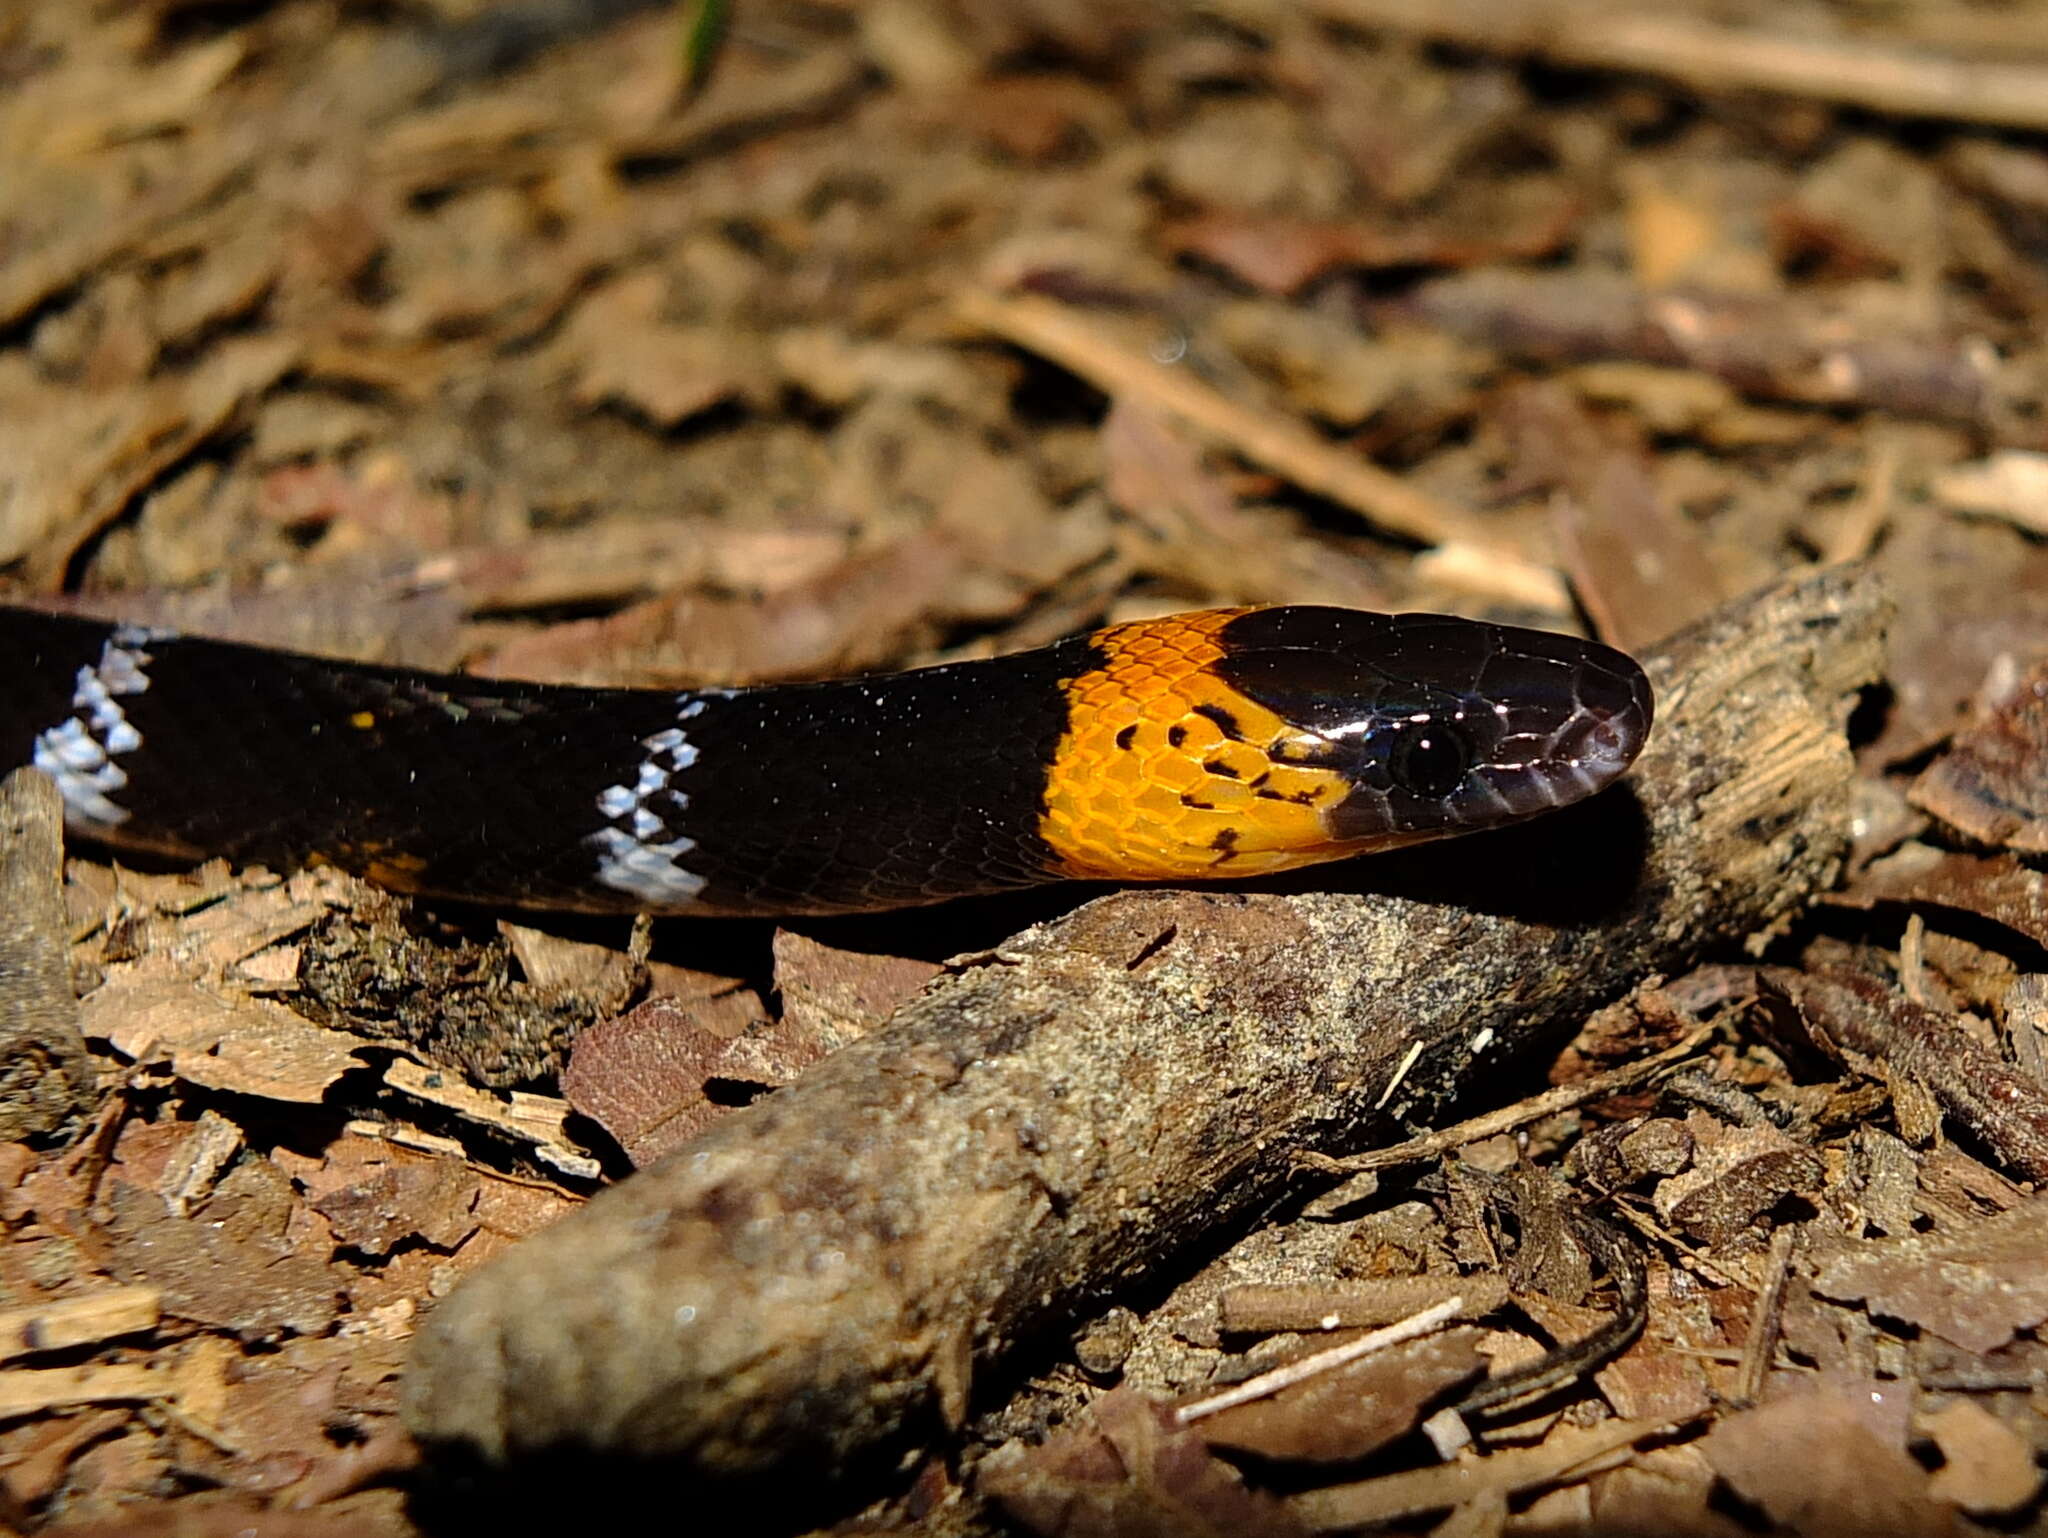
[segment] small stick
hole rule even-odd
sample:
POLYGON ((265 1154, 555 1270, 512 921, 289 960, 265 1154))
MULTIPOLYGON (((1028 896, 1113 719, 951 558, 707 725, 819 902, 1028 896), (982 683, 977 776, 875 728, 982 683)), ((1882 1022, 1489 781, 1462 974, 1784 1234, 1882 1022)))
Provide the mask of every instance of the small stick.
POLYGON ((1419 1337, 1457 1314, 1465 1306, 1463 1296, 1455 1295, 1439 1303, 1351 1341, 1309 1355, 1256 1376, 1207 1398, 1182 1407, 1175 1414, 1182 1425, 1236 1406, 1270 1396, 1299 1383, 1363 1357, 1419 1337))
POLYGON ((1375 467, 1356 452, 1330 442, 1292 418, 1230 400, 1185 369, 1167 366, 1114 345, 1083 313, 1036 295, 1009 297, 971 288, 957 296, 956 308, 965 321, 1048 358, 1112 396, 1132 398, 1171 413, 1294 484, 1352 510, 1376 526, 1430 545, 1448 545, 1465 552, 1468 577, 1475 553, 1483 553, 1489 580, 1507 584, 1517 597, 1555 613, 1569 609, 1569 598, 1557 572, 1500 549, 1464 510, 1444 502, 1375 467))
POLYGON ((107 1288, 76 1296, 0 1311, 0 1357, 66 1349, 155 1329, 160 1319, 161 1294, 155 1286, 135 1285, 107 1288))
POLYGON ((1733 1402, 1739 1407, 1759 1403, 1774 1355, 1781 1325, 1793 1251, 1798 1236, 1796 1229, 1788 1224, 1776 1230, 1766 1259, 1764 1285, 1758 1290, 1742 1355, 1733 1402))
POLYGON ((1295 1156, 1302 1167, 1320 1174, 1349 1175, 1422 1162, 1567 1110, 1636 1087, 1676 1070, 1700 1050, 1713 1035, 1712 1026, 1702 1026, 1679 1042, 1648 1057, 1552 1089, 1510 1105, 1389 1146, 1353 1155, 1334 1157, 1303 1149, 1295 1156))
POLYGON ((1702 91, 1768 91, 1906 116, 1931 117, 2036 131, 2048 129, 2048 68, 2024 63, 1964 59, 1861 42, 1721 25, 1647 8, 1633 12, 1563 3, 1537 4, 1510 0, 1315 0, 1314 11, 1352 26, 1394 29, 1498 53, 1527 53, 1575 65, 1661 75, 1702 91))

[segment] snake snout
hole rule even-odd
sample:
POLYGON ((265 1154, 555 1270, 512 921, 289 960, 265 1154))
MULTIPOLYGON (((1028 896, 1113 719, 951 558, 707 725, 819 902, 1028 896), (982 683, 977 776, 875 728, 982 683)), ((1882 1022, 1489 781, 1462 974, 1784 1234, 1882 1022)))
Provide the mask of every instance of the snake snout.
POLYGON ((1591 795, 1619 778, 1632 765, 1647 739, 1653 712, 1648 681, 1632 663, 1619 658, 1626 668, 1613 670, 1590 660, 1575 679, 1573 715, 1552 736, 1541 767, 1559 804, 1591 795))
POLYGON ((1638 667, 1622 653, 1580 642, 1583 653, 1570 670, 1569 690, 1551 699, 1549 722, 1525 714, 1518 723, 1520 730, 1504 738, 1480 776, 1498 807, 1517 820, 1586 799, 1618 780, 1637 758, 1647 738, 1653 713, 1650 685, 1638 667))

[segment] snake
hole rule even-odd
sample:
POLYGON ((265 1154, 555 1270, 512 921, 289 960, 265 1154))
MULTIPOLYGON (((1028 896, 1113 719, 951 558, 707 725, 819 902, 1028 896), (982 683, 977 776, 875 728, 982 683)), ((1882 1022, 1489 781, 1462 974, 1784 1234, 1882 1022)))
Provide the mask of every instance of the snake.
POLYGON ((1035 650, 843 680, 675 691, 554 685, 357 663, 0 603, 0 767, 35 766, 57 782, 70 831, 119 851, 285 868, 328 863, 401 893, 516 908, 659 915, 810 915, 911 906, 1065 880, 1174 884, 1246 877, 1502 826, 1586 799, 1622 777, 1642 747, 1654 719, 1650 683, 1630 656, 1597 642, 1452 616, 1301 605, 1200 610, 1109 625, 1035 650))

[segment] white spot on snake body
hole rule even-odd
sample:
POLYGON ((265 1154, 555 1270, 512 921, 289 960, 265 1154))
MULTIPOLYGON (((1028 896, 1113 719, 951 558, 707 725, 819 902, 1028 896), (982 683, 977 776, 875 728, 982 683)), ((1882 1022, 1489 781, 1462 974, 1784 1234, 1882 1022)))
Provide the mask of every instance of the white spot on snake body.
MULTIPOLYGON (((71 717, 60 726, 42 734, 37 741, 38 752, 47 752, 55 767, 84 773, 97 770, 108 763, 108 752, 89 733, 84 722, 71 717)), ((53 773, 52 765, 39 762, 38 767, 53 773)))
MULTIPOLYGON (((597 880, 631 896, 653 911, 692 904, 707 884, 706 878, 682 866, 676 858, 697 847, 695 840, 672 829, 654 803, 660 797, 662 807, 672 813, 686 809, 690 797, 672 784, 673 777, 697 762, 698 751, 679 723, 640 740, 648 755, 637 767, 631 784, 613 784, 600 791, 595 802, 607 825, 587 839, 597 853, 597 880)), ((677 722, 693 719, 706 707, 703 698, 685 697, 678 702, 677 722)))
POLYGON ((102 828, 118 827, 129 819, 130 813, 111 798, 128 784, 128 773, 113 759, 137 751, 143 744, 143 736, 130 720, 120 700, 146 692, 151 687, 147 669, 154 659, 147 648, 151 643, 172 638, 171 632, 121 625, 102 644, 100 659, 77 670, 72 701, 75 714, 36 736, 31 762, 56 782, 72 821, 102 828))
POLYGON ((598 879, 608 886, 646 902, 652 908, 676 907, 694 902, 707 884, 705 878, 678 865, 674 857, 695 847, 695 841, 684 835, 662 844, 646 842, 620 828, 606 827, 590 839, 599 852, 598 879))

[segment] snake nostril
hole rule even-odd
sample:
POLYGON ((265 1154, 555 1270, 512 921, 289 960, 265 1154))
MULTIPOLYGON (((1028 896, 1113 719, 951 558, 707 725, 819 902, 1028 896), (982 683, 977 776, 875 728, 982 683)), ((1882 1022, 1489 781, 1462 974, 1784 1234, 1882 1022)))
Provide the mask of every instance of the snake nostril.
POLYGON ((1584 712, 1555 739, 1552 751, 1554 758, 1569 769, 1589 773, 1604 782, 1620 774, 1634 759, 1641 746, 1642 738, 1633 712, 1610 715, 1584 712))

